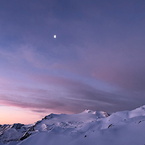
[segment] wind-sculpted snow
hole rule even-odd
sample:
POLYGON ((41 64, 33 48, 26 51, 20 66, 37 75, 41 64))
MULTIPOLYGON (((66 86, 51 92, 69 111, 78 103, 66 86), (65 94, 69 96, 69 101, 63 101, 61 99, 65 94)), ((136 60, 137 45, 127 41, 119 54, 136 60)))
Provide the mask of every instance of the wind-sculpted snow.
POLYGON ((145 106, 141 107, 136 109, 132 111, 127 111, 117 112, 110 115, 107 113, 102 111, 96 112, 98 111, 85 110, 84 112, 77 114, 73 114, 69 115, 65 114, 51 114, 45 117, 41 120, 32 125, 17 124, 11 125, 0 125, 0 145, 6 145, 4 144, 11 145, 144 145, 145 143, 145 106))

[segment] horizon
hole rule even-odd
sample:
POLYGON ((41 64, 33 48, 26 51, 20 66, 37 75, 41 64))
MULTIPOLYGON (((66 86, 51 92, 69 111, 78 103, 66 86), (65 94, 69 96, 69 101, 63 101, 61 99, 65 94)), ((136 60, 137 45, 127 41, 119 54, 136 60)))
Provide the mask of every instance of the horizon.
MULTIPOLYGON (((54 113, 52 112, 41 116, 40 118, 40 115, 38 119, 38 115, 36 118, 36 115, 33 119, 32 115, 31 117, 32 120, 29 121, 31 122, 26 122, 25 123, 24 118, 21 117, 17 119, 21 121, 13 122, 13 118, 10 122, 7 123, 7 121, 5 122, 0 123, 0 125, 10 125, 17 124, 21 123, 19 124, 30 125, 35 124, 39 121, 46 117, 47 116, 53 114, 55 114, 60 115, 65 113, 54 113), (34 122, 34 118, 36 119, 34 122), (33 122, 31 121, 33 120, 33 122)), ((86 109, 80 112, 74 113, 66 113, 64 114, 70 115, 83 113, 83 112, 87 111, 100 112, 101 111, 102 112, 106 112, 109 116, 113 114, 114 113, 128 111, 133 111, 134 110, 142 107, 145 106, 144 104, 143 106, 139 106, 136 108, 131 109, 133 110, 122 110, 110 113, 104 110, 94 110, 86 109)), ((31 114, 33 115, 35 114, 31 114)))
POLYGON ((12 123, 19 121, 26 124, 32 123, 40 119, 47 114, 52 112, 57 114, 62 113, 68 114, 81 112, 87 108, 91 110, 100 110, 104 111, 108 110, 109 113, 125 110, 131 110, 145 104, 145 64, 144 66, 145 58, 145 27, 145 0, 128 0, 120 1, 112 0, 110 1, 106 0, 102 1, 98 0, 93 1, 83 0, 37 0, 13 1, 9 0, 7 1, 0 1, 0 69, 0 124, 5 122, 12 123))
MULTIPOLYGON (((28 123, 28 122, 25 123, 24 121, 23 123, 24 119, 22 118, 18 118, 23 121, 21 122, 22 121, 13 122, 13 119, 11 122, 13 123, 5 123, 5 122, 0 124, 1 125, 10 125, 17 124, 21 123, 19 124, 30 125, 35 124, 39 121, 46 117, 47 116, 53 114, 57 114, 58 115, 65 114, 63 113, 56 113, 50 112, 52 113, 46 114, 43 116, 40 117, 42 118, 39 118, 33 122, 28 123)), ((104 110, 92 110, 86 109, 80 112, 76 113, 65 113, 67 115, 80 114, 87 111, 88 114, 88 111, 99 112, 106 112, 109 116, 115 113, 127 111, 131 111, 135 110, 144 106, 145 108, 145 105, 142 106, 138 106, 138 107, 131 110, 123 110, 115 112, 110 113, 104 110)))

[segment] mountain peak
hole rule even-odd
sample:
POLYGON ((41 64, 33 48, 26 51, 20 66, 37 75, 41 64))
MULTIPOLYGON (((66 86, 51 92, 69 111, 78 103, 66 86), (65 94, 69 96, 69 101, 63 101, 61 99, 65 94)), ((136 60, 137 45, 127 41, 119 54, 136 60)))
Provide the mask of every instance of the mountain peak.
POLYGON ((97 111, 88 110, 90 109, 86 109, 81 113, 86 113, 95 114, 96 112, 97 111))
POLYGON ((85 113, 83 114, 87 113, 96 115, 98 118, 102 118, 107 117, 110 115, 106 112, 102 111, 94 111, 87 109, 85 110, 81 113, 85 113))

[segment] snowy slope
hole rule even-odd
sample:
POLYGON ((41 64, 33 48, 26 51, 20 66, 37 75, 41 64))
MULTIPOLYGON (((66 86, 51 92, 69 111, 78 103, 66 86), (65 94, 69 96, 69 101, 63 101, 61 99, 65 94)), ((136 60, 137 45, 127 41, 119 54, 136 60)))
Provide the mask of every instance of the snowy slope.
POLYGON ((144 145, 145 143, 145 106, 141 107, 131 111, 126 111, 118 112, 114 113, 109 116, 106 112, 101 111, 97 112, 97 111, 86 110, 82 113, 69 115, 65 114, 51 114, 45 117, 41 120, 32 125, 27 126, 22 124, 4 125, 0 126, 0 145, 5 145, 3 144, 12 145, 144 145))

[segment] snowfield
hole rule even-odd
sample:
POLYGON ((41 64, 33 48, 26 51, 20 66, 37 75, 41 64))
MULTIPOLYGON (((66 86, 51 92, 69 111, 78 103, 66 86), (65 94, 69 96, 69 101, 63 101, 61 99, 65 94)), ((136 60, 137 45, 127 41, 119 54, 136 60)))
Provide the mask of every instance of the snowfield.
POLYGON ((17 124, 9 125, 0 125, 0 145, 145 145, 145 106, 141 107, 131 111, 125 111, 113 113, 110 115, 107 113, 102 111, 96 112, 98 111, 85 110, 84 112, 77 114, 73 114, 69 115, 65 114, 51 114, 47 116, 41 120, 32 125, 17 124))

